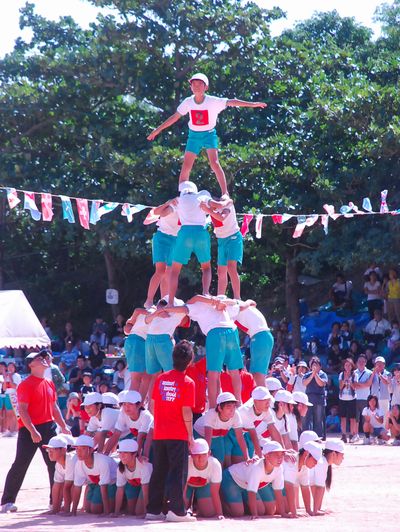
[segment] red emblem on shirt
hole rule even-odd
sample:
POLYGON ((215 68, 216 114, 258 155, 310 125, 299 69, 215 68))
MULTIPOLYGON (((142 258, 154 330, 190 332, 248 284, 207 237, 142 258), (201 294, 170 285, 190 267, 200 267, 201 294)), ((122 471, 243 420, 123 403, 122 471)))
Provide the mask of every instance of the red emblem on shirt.
POLYGON ((130 485, 136 487, 142 486, 141 485, 141 479, 139 478, 132 478, 134 479, 129 479, 127 480, 130 485))
POLYGON ((225 429, 213 429, 212 432, 212 436, 214 437, 218 437, 225 436, 229 431, 225 429))
POLYGON ((204 126, 209 124, 209 119, 208 110, 192 110, 190 111, 191 115, 191 120, 193 125, 200 126, 204 126))
POLYGON ((211 219, 214 227, 223 227, 223 222, 217 219, 212 216, 211 215, 211 219))
POLYGON ((191 477, 188 479, 188 483, 190 486, 197 487, 205 486, 207 483, 207 479, 202 477, 191 477))
POLYGON ((261 435, 263 438, 267 438, 271 436, 270 431, 269 433, 269 429, 266 430, 266 431, 261 434, 261 435))
POLYGON ((133 436, 137 437, 138 435, 138 430, 135 428, 130 428, 130 431, 133 436))
POLYGON ((261 489, 268 485, 268 483, 266 482, 261 482, 259 485, 258 489, 261 489))
POLYGON ((91 482, 91 483, 95 484, 99 484, 100 480, 100 475, 88 475, 88 477, 91 482))

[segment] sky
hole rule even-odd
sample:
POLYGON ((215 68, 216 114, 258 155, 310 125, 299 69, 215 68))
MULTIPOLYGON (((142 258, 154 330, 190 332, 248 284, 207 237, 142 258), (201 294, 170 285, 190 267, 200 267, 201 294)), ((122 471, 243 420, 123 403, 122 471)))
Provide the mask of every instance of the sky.
MULTIPOLYGON (((261 7, 269 8, 279 5, 287 14, 287 19, 275 22, 271 26, 272 35, 277 35, 284 29, 293 26, 295 22, 309 18, 317 11, 331 11, 336 9, 341 16, 350 16, 374 30, 375 35, 379 35, 380 26, 372 21, 376 7, 383 3, 383 0, 276 0, 255 0, 261 7)), ((36 11, 41 15, 49 19, 56 20, 61 16, 69 15, 73 17, 79 25, 85 28, 95 19, 99 10, 86 0, 29 0, 36 5, 36 11)), ((21 35, 25 38, 29 38, 29 31, 22 32, 19 28, 19 9, 26 4, 26 0, 3 0, 0 22, 0 58, 13 49, 15 39, 21 35)))

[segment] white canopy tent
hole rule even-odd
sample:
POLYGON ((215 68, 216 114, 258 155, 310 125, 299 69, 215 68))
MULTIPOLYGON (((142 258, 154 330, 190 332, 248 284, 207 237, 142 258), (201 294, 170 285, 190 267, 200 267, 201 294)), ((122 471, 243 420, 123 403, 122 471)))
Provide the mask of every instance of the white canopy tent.
POLYGON ((18 290, 9 290, 7 291, 0 291, 0 348, 4 347, 17 348, 23 347, 30 348, 39 348, 51 346, 51 342, 40 322, 22 291, 18 290))

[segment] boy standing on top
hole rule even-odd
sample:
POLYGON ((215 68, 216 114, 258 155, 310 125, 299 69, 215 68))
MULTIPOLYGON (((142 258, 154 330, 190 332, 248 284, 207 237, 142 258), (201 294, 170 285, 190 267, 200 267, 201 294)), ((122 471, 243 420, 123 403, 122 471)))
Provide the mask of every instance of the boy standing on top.
POLYGON ((185 151, 184 159, 178 183, 189 180, 190 173, 195 160, 202 149, 206 148, 210 166, 216 175, 222 194, 228 193, 225 175, 218 159, 218 138, 215 130, 218 115, 227 107, 258 107, 265 108, 268 104, 261 102, 249 102, 241 100, 215 97, 205 94, 209 86, 209 80, 205 74, 197 73, 190 78, 189 82, 193 96, 187 98, 178 106, 177 111, 158 127, 146 138, 151 141, 155 139, 157 135, 175 123, 185 114, 189 114, 189 135, 185 151))

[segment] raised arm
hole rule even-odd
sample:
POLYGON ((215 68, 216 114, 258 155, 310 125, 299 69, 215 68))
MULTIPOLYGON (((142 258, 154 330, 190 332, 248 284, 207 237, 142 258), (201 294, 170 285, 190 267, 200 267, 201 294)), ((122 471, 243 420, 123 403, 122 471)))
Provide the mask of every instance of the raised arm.
POLYGON ((267 104, 264 102, 252 102, 236 99, 229 99, 227 102, 227 107, 249 107, 254 108, 258 107, 263 108, 267 107, 267 104))
POLYGON ((159 126, 148 135, 147 140, 151 141, 155 139, 164 129, 166 129, 172 125, 180 119, 182 115, 180 113, 176 112, 172 115, 159 126))
POLYGON ((176 204, 176 198, 173 199, 168 201, 161 205, 160 205, 154 209, 154 214, 159 216, 162 217, 167 216, 167 215, 172 213, 173 211, 171 204, 175 202, 176 204))

